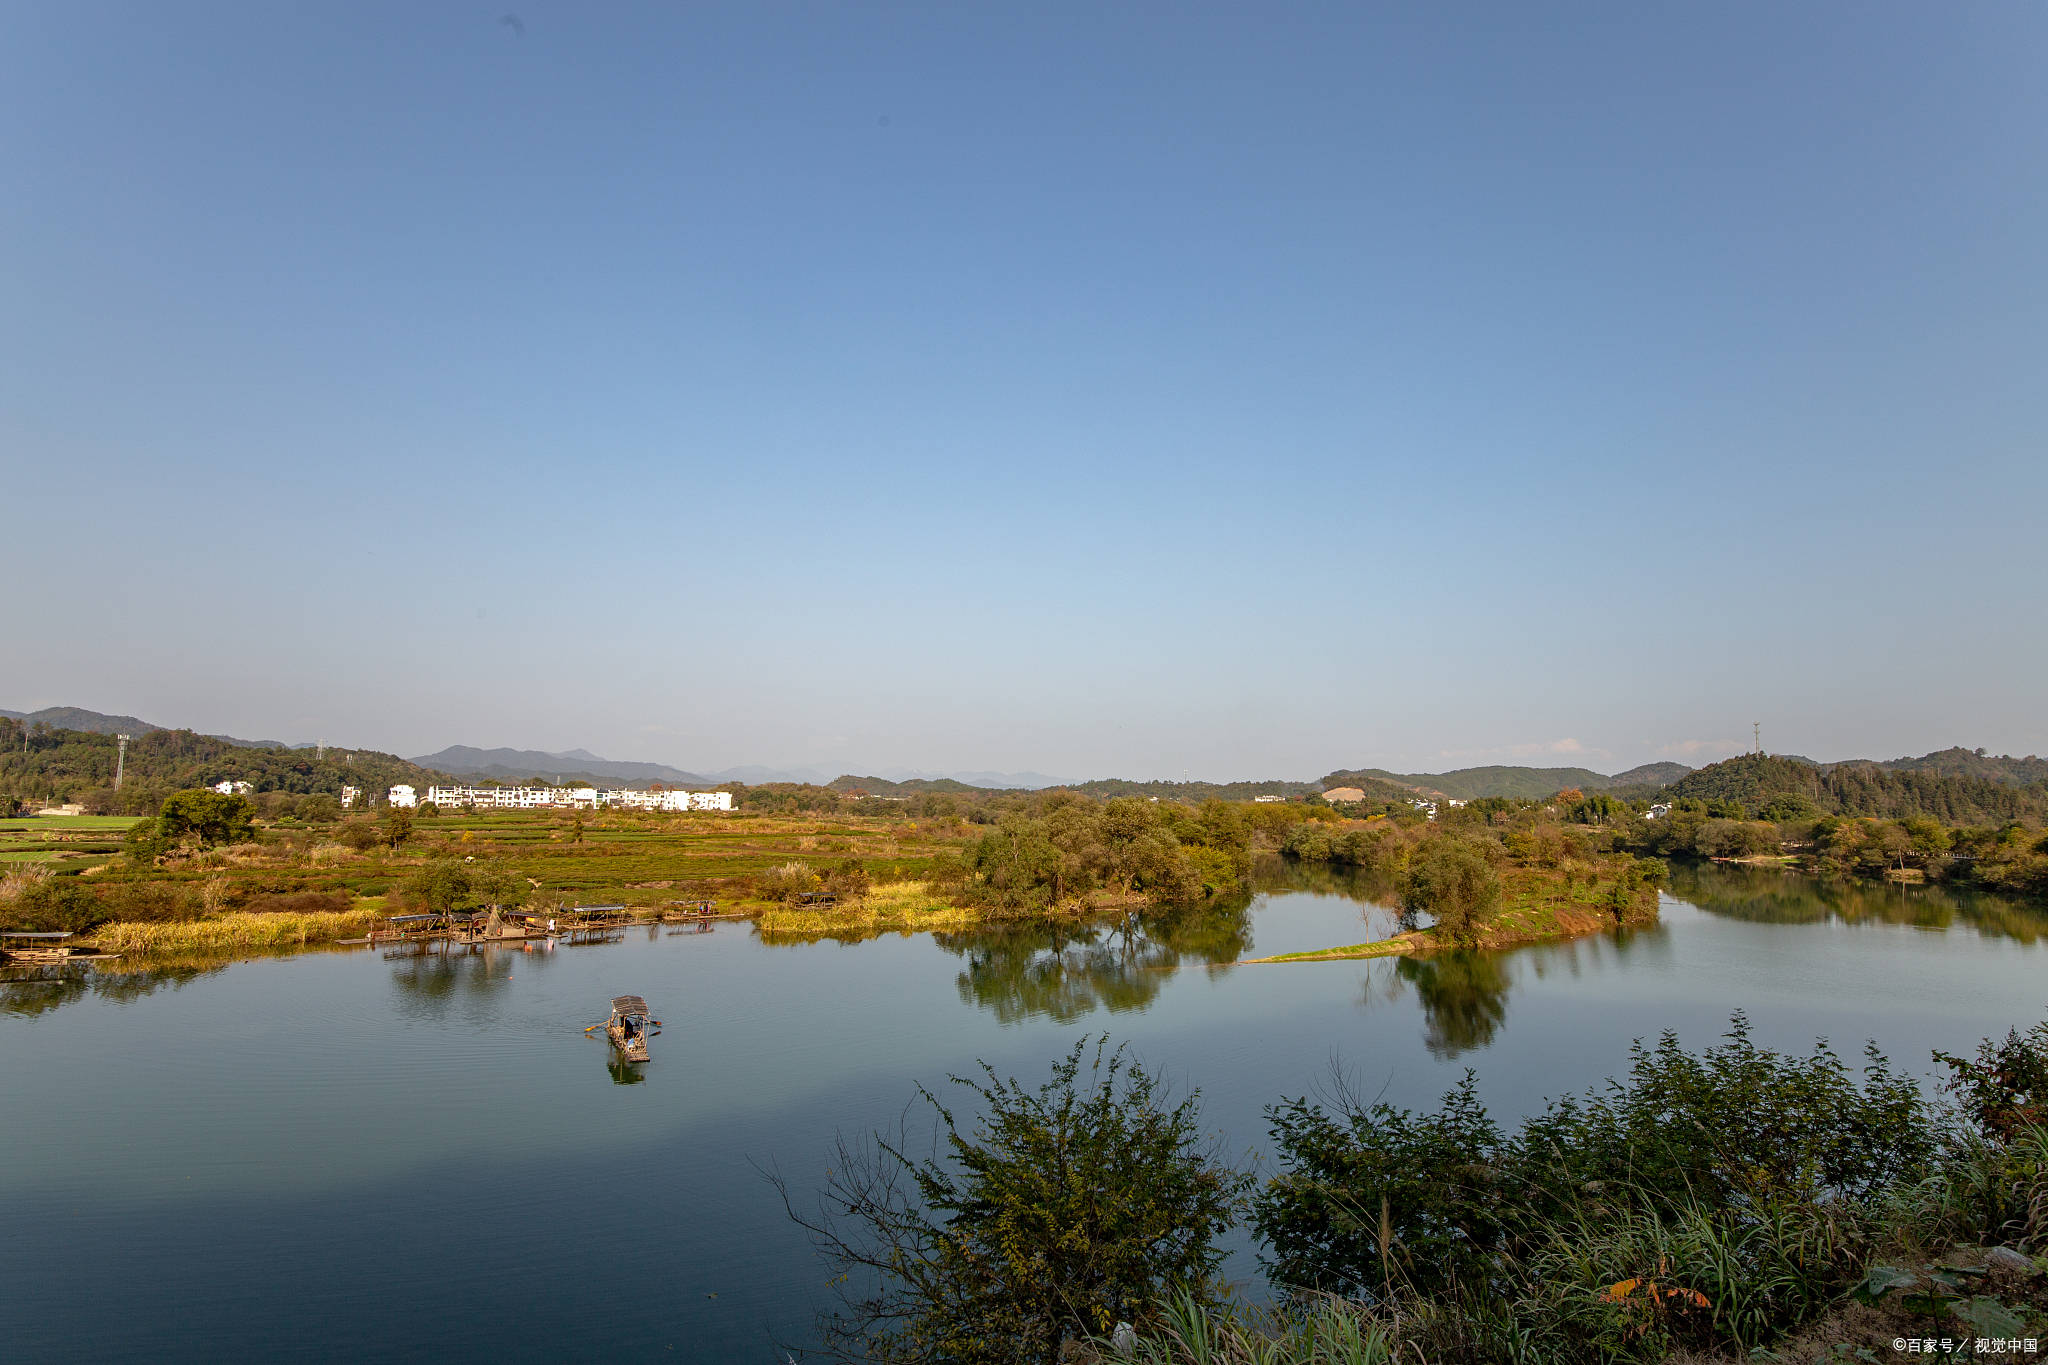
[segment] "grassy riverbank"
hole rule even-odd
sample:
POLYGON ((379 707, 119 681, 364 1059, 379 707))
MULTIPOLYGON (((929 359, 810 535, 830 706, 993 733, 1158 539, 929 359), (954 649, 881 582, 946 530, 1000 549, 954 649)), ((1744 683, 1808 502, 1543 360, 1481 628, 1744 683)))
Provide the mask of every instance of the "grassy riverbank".
POLYGON ((116 922, 99 926, 90 933, 89 942, 99 950, 127 957, 194 956, 299 948, 363 936, 384 913, 380 904, 339 912, 230 913, 204 920, 162 923, 116 922))

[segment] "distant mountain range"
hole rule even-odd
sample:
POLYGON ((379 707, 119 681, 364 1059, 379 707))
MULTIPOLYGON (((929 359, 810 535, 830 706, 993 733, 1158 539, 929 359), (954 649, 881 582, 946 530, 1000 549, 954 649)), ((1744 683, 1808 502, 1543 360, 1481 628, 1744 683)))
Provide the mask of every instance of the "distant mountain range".
POLYGON ((485 749, 456 745, 430 755, 418 756, 408 760, 422 767, 457 775, 519 781, 541 776, 555 782, 578 778, 709 787, 715 780, 662 764, 607 760, 582 749, 558 753, 501 748, 485 749))
MULTIPOLYGON (((28 713, 0 709, 0 718, 14 719, 61 729, 88 733, 141 735, 168 729, 132 716, 110 715, 76 707, 50 707, 28 713)), ((291 745, 269 740, 251 741, 225 735, 207 735, 232 745, 249 748, 313 748, 311 744, 291 745)))
POLYGON ((509 780, 542 777, 558 780, 582 778, 704 786, 733 782, 754 785, 777 783, 860 786, 891 788, 904 784, 920 790, 934 783, 950 784, 950 789, 1036 789, 1062 785, 1057 779, 1034 773, 961 772, 939 773, 889 768, 865 778, 817 767, 780 768, 753 764, 697 774, 662 764, 605 759, 582 748, 561 753, 504 748, 484 749, 458 745, 410 760, 418 765, 453 774, 509 780))

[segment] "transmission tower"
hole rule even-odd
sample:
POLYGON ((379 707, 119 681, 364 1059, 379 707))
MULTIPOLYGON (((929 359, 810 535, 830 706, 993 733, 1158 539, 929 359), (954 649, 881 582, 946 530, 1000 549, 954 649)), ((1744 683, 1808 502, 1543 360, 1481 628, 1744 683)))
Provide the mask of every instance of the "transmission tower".
POLYGON ((1762 751, 1760 739, 1760 722, 1753 722, 1754 750, 1757 754, 1761 755, 1762 751))
POLYGON ((125 734, 117 734, 117 769, 114 786, 117 793, 122 784, 125 766, 125 749, 132 736, 125 734))

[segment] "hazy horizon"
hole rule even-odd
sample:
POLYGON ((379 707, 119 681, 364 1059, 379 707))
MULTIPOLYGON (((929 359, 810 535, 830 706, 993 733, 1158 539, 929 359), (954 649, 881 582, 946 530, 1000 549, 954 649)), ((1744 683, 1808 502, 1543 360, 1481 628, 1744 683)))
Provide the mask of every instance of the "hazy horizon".
POLYGON ((452 744, 595 753, 706 772, 746 765, 1228 780, 1519 763, 1616 771, 1663 758, 1699 765, 1751 745, 1828 760, 1968 748, 2047 753, 2047 347, 2048 11, 2036 5, 1736 4, 1681 11, 1497 4, 1406 12, 1251 12, 1236 8, 611 6, 462 10, 380 3, 270 11, 206 3, 175 8, 16 7, 0 44, 0 150, 17 188, 0 225, 0 488, 12 568, 0 703, 79 706, 212 732, 427 754, 452 744))

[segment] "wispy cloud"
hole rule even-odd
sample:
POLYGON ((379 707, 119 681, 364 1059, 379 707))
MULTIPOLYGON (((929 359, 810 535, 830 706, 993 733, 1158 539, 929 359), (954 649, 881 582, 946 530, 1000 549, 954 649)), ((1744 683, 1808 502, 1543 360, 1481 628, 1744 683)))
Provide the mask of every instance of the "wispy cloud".
POLYGON ((1469 763, 1505 759, 1559 758, 1605 759, 1611 756, 1608 750, 1587 746, 1576 738, 1566 737, 1548 741, 1529 742, 1475 749, 1440 749, 1435 757, 1441 760, 1469 763))
POLYGON ((1733 739, 1687 739, 1667 743, 1655 751, 1658 758, 1681 759, 1724 756, 1740 752, 1745 748, 1743 742, 1733 739))

